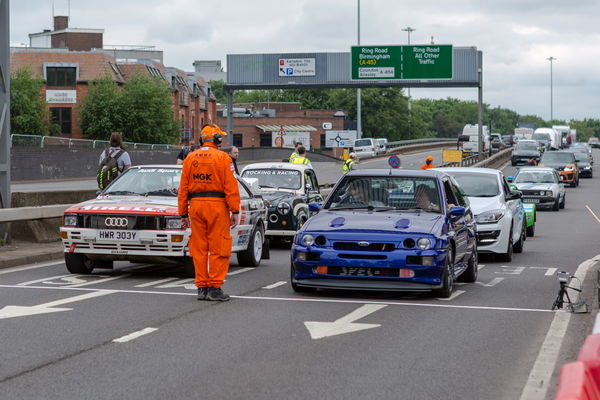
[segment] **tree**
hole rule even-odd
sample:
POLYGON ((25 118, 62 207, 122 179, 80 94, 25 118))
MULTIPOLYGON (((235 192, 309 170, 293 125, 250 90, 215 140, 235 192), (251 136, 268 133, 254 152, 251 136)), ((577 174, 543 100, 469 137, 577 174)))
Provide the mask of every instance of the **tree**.
POLYGON ((124 140, 132 142, 157 143, 176 143, 179 138, 180 130, 179 124, 173 117, 172 90, 166 82, 156 77, 139 73, 134 75, 125 83, 122 93, 122 129, 124 140))
POLYGON ((42 94, 42 90, 44 86, 44 80, 38 75, 34 75, 29 67, 25 67, 14 71, 11 75, 10 109, 11 117, 11 133, 16 134, 45 135, 57 132, 56 126, 50 123, 49 114, 42 94))
POLYGON ((88 92, 81 105, 79 110, 80 116, 80 126, 85 135, 91 139, 97 139, 108 140, 112 131, 122 131, 123 106, 122 105, 122 94, 116 84, 107 72, 99 78, 90 82, 88 92))
POLYGON ((211 86, 211 90, 213 93, 218 102, 222 104, 225 104, 227 100, 226 97, 225 83, 221 80, 212 80, 207 83, 211 86))

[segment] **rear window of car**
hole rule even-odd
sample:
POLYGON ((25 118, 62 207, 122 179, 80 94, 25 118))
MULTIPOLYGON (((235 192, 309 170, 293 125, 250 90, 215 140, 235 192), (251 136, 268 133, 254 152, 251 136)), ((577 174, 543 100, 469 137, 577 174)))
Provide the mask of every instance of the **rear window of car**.
POLYGON ((537 151, 537 145, 536 145, 532 143, 528 143, 518 142, 515 147, 515 150, 533 151, 537 151))
POLYGON ((573 153, 557 152, 549 151, 551 152, 545 152, 541 159, 541 163, 562 163, 566 164, 574 162, 575 160, 573 153))
POLYGON ((497 176, 495 174, 463 172, 451 172, 450 174, 457 182, 465 194, 470 197, 494 197, 500 195, 500 189, 497 176))
POLYGON ((359 147, 372 146, 373 144, 371 139, 359 139, 354 142, 354 147, 359 147))

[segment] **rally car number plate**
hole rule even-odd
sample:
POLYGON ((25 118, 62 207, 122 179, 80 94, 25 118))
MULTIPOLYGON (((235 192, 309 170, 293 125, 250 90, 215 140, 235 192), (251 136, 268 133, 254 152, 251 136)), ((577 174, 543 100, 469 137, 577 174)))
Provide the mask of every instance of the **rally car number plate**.
POLYGON ((536 198, 523 198, 523 202, 532 203, 540 203, 540 200, 536 198))
POLYGON ((99 230, 96 236, 96 240, 101 241, 135 241, 138 239, 137 232, 132 231, 116 230, 99 230))

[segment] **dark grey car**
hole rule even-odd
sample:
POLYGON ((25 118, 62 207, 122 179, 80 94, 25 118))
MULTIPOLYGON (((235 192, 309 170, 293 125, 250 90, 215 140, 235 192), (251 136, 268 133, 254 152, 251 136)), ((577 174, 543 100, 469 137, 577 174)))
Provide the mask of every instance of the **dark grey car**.
POLYGON ((537 163, 541 156, 541 154, 536 143, 533 141, 523 142, 525 141, 518 141, 514 147, 511 158, 511 163, 513 166, 519 164, 528 164, 529 160, 533 160, 537 163))

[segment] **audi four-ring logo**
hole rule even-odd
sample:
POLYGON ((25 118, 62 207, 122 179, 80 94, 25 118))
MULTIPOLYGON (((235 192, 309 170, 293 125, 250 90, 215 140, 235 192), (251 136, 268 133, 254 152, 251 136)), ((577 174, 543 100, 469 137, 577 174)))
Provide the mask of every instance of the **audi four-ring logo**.
POLYGON ((125 227, 129 224, 127 218, 113 217, 107 217, 105 220, 105 225, 108 227, 125 227))

